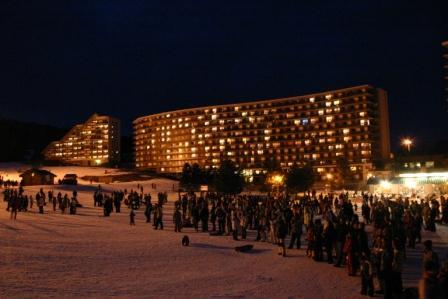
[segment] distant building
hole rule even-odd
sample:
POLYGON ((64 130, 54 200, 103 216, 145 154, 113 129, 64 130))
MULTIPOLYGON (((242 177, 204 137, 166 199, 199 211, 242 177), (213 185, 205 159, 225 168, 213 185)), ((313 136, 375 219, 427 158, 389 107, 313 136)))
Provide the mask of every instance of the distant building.
POLYGON ((388 104, 386 91, 366 85, 294 97, 179 110, 141 117, 134 121, 134 128, 136 167, 142 169, 151 169, 159 172, 180 173, 184 163, 197 163, 206 168, 217 168, 223 159, 230 159, 242 168, 244 174, 260 173, 268 160, 274 160, 283 168, 288 168, 294 165, 311 165, 321 181, 332 181, 338 171, 338 160, 345 159, 355 180, 366 180, 368 171, 373 168, 373 162, 389 158, 390 152, 388 104))
POLYGON ((444 70, 445 70, 444 74, 444 78, 447 82, 446 89, 446 102, 447 112, 448 110, 448 41, 444 41, 443 43, 442 41, 442 45, 446 50, 443 56, 445 61, 444 66, 444 70))
POLYGON ((41 185, 53 185, 54 183, 54 178, 57 176, 49 171, 38 169, 30 169, 19 175, 22 179, 21 184, 22 186, 41 185))
POLYGON ((97 114, 93 114, 85 123, 76 125, 60 140, 53 142, 44 149, 43 154, 46 160, 58 161, 70 164, 85 166, 93 166, 111 163, 117 163, 120 159, 120 120, 107 116, 101 116, 97 114))
POLYGON ((423 172, 430 171, 428 172, 443 171, 448 171, 448 155, 437 154, 439 155, 420 155, 400 156, 395 158, 395 164, 393 167, 389 167, 396 171, 403 172, 423 172))

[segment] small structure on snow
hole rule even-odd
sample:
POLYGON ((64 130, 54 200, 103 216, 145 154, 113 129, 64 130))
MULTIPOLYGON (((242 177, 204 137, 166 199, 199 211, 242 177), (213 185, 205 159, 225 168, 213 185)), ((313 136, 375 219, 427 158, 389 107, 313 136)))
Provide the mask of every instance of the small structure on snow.
POLYGON ((22 177, 21 184, 22 186, 41 185, 54 185, 54 178, 57 176, 49 171, 33 168, 28 170, 27 170, 20 175, 21 179, 22 177))

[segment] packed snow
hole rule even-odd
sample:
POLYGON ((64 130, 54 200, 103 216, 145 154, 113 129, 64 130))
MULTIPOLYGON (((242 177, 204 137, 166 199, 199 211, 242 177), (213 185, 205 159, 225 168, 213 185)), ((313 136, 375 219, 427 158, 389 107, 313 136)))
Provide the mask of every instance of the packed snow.
MULTIPOLYGON (((62 214, 59 210, 54 213, 48 204, 45 208, 45 214, 38 214, 36 204, 29 212, 20 212, 16 220, 11 220, 5 202, 0 201, 0 298, 73 297, 102 297, 193 298, 360 298, 360 277, 348 277, 345 268, 336 268, 324 262, 318 263, 306 257, 304 249, 288 250, 285 259, 277 254, 277 247, 267 243, 254 242, 255 232, 249 231, 248 241, 233 241, 231 236, 212 236, 185 227, 181 233, 175 233, 172 221, 173 202, 177 199, 177 182, 164 179, 155 179, 141 182, 115 183, 101 186, 105 192, 136 189, 138 184, 142 185, 145 193, 151 193, 153 199, 157 198, 157 192, 168 191, 168 201, 164 209, 164 230, 154 230, 150 223, 146 223, 142 208, 137 211, 136 226, 129 226, 129 209, 124 206, 120 214, 114 213, 109 217, 103 217, 103 209, 93 206, 93 193, 98 185, 85 182, 77 186, 31 186, 25 188, 25 193, 33 196, 41 189, 71 194, 72 190, 78 190, 78 198, 83 207, 78 209, 77 215, 62 214), (236 252, 233 247, 253 243, 254 249, 247 253, 236 252), (181 238, 188 234, 191 243, 189 247, 181 246, 181 238)), ((75 173, 79 175, 105 171, 99 168, 52 168, 46 168, 56 174, 75 173)), ((5 173, 10 170, 3 168, 0 173, 5 173)))
MULTIPOLYGON (((79 179, 84 176, 93 176, 116 175, 127 174, 130 172, 115 168, 95 167, 67 166, 43 166, 38 169, 47 170, 51 172, 56 175, 55 182, 63 178, 65 174, 77 174, 79 179)), ((5 180, 17 181, 20 182, 20 174, 29 169, 33 167, 30 165, 19 163, 0 163, 0 176, 5 180)))

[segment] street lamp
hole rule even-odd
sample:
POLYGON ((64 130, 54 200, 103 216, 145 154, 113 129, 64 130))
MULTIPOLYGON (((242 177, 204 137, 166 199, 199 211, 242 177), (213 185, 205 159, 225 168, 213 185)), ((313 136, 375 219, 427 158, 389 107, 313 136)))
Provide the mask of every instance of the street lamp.
POLYGON ((413 144, 413 140, 409 138, 405 138, 401 140, 401 142, 402 146, 406 147, 407 151, 409 152, 411 151, 411 147, 413 144))
POLYGON ((272 186, 273 192, 275 189, 276 186, 277 188, 277 192, 280 193, 280 187, 283 185, 285 177, 281 174, 275 173, 269 177, 268 181, 272 186))

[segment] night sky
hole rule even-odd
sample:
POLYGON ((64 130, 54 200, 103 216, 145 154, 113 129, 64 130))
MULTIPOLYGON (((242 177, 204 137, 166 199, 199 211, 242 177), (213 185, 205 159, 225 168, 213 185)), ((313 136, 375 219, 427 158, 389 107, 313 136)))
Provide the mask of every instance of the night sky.
POLYGON ((2 1, 0 7, 0 116, 64 127, 83 121, 92 113, 110 114, 121 119, 125 135, 131 135, 131 121, 139 116, 181 108, 299 95, 363 84, 384 88, 389 94, 392 145, 396 148, 400 137, 409 135, 416 137, 416 146, 448 138, 448 121, 445 102, 442 41, 448 39, 448 1, 318 1, 243 1, 171 1, 167 0, 153 1, 61 1, 2 1))

